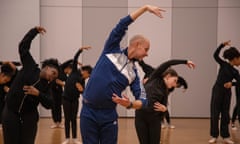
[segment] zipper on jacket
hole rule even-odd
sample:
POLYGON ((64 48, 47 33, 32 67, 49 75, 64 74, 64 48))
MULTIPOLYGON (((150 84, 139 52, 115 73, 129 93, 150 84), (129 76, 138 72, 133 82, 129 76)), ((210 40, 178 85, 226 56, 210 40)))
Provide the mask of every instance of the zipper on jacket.
POLYGON ((127 61, 122 67, 120 70, 121 73, 122 71, 126 66, 128 64, 132 61, 128 60, 127 61))
MULTIPOLYGON (((25 94, 22 100, 18 109, 18 113, 20 113, 22 109, 23 104, 27 96, 27 94, 25 94)), ((39 79, 31 86, 35 86, 40 80, 40 77, 39 79)))

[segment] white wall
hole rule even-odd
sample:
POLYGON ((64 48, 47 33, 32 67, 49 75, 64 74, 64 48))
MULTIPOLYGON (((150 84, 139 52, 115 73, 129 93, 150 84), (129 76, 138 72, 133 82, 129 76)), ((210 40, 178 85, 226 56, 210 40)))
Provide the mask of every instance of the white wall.
MULTIPOLYGON (((18 53, 18 45, 21 40, 23 37, 31 28, 39 25, 40 18, 39 15, 39 0, 20 0, 22 1, 16 0, 0 0, 0 54, 0 60, 6 61, 9 60, 9 61, 14 60, 20 61, 18 53)), ((31 47, 31 52, 37 62, 39 62, 39 52, 40 54, 39 45, 39 36, 37 36, 34 40, 31 47)))
POLYGON ((220 44, 222 42, 229 40, 231 40, 231 45, 236 47, 239 48, 240 48, 240 28, 239 30, 240 22, 240 17, 239 19, 240 13, 240 1, 238 0, 219 0, 218 6, 219 4, 218 15, 218 28, 217 26, 218 32, 218 44, 220 44))
POLYGON ((41 24, 43 26, 47 29, 47 33, 41 40, 41 60, 43 60, 49 57, 55 57, 59 59, 61 63, 62 62, 72 58, 77 51, 82 45, 82 5, 81 1, 77 0, 66 1, 52 0, 51 1, 47 0, 42 0, 41 3, 40 11, 41 24))
POLYGON ((183 0, 179 1, 173 1, 173 12, 172 17, 173 21, 172 26, 172 33, 173 31, 172 42, 173 45, 172 50, 172 58, 192 60, 196 65, 196 69, 192 70, 187 67, 188 66, 183 65, 173 66, 177 71, 187 82, 189 87, 187 91, 183 93, 181 89, 176 89, 172 94, 171 104, 170 105, 172 109, 171 116, 178 117, 209 117, 210 109, 211 89, 215 81, 216 77, 216 71, 217 65, 213 59, 213 53, 216 47, 217 35, 217 0, 200 0, 183 0))

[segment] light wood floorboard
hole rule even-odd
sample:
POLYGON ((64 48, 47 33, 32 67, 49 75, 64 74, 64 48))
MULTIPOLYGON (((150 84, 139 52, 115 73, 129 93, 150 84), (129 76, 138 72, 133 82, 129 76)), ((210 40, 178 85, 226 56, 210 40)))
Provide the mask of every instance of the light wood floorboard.
MULTIPOLYGON (((174 129, 170 129, 168 128, 162 129, 162 133, 161 137, 162 143, 160 144, 207 144, 210 137, 209 134, 209 119, 179 119, 174 118, 176 119, 172 119, 172 124, 176 126, 176 128, 174 129)), ((51 119, 49 118, 41 118, 39 122, 39 125, 38 132, 36 140, 36 144, 61 144, 61 142, 63 142, 65 137, 64 133, 64 129, 56 128, 58 129, 51 129, 50 127, 53 123, 51 119)), ((119 131, 118 144, 138 144, 138 140, 136 134, 134 126, 134 118, 119 118, 119 131)), ((230 129, 231 135, 236 144, 240 144, 240 128, 236 131, 234 131, 230 129)), ((0 144, 3 144, 2 131, 1 129, 0 132, 0 144)), ((79 118, 78 120, 78 137, 81 142, 81 140, 79 126, 79 118)), ((221 138, 218 138, 217 144, 223 143, 221 138)))

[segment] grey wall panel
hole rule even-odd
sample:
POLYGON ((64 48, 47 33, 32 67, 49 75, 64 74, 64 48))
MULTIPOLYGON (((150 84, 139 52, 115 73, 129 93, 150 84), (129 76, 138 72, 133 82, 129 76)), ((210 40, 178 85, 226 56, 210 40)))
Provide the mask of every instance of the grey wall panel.
POLYGON ((189 7, 196 8, 208 8, 206 7, 211 8, 215 8, 217 5, 218 0, 173 0, 173 7, 180 8, 180 7, 183 8, 191 8, 189 7))
POLYGON ((219 2, 218 17, 218 43, 228 40, 231 40, 231 44, 236 47, 239 48, 240 48, 240 27, 239 29, 240 21, 240 1, 231 0, 227 1, 222 1, 222 0, 219 2))
POLYGON ((97 0, 82 0, 82 3, 84 7, 103 7, 101 8, 106 7, 113 7, 111 8, 118 7, 126 7, 128 2, 128 0, 99 0, 101 1, 97 0))
MULTIPOLYGON (((23 1, 14 0, 8 1, 10 0, 0 0, 0 34, 1 32, 0 39, 0 60, 20 60, 18 53, 18 45, 20 41, 28 30, 35 26, 39 25, 39 0, 21 0, 23 1)), ((40 38, 38 35, 33 41, 31 50, 32 54, 37 62, 39 62, 40 44, 40 38)))
POLYGON ((178 66, 174 67, 179 73, 179 75, 183 76, 187 81, 189 85, 189 89, 183 94, 180 90, 176 90, 172 95, 171 107, 172 113, 171 115, 177 117, 209 117, 210 107, 211 89, 216 78, 217 66, 213 58, 213 53, 216 48, 217 36, 217 0, 211 1, 202 1, 201 7, 195 7, 199 4, 199 0, 191 0, 191 3, 189 5, 190 0, 182 0, 181 3, 178 1, 174 1, 173 7, 172 22, 172 58, 190 59, 195 62, 197 66, 195 70, 190 70, 184 66, 178 66), (208 3, 212 7, 205 7, 208 3))
POLYGON ((161 8, 165 8, 163 9, 167 8, 171 8, 172 6, 172 0, 128 0, 128 7, 130 8, 134 7, 138 7, 142 6, 146 4, 159 6, 161 8))
MULTIPOLYGON (((72 6, 70 6, 66 4, 66 6, 60 5, 62 6, 56 5, 46 5, 46 4, 41 6, 41 25, 45 27, 47 31, 47 32, 44 36, 41 41, 41 60, 43 60, 50 57, 58 58, 61 63, 67 60, 72 59, 77 51, 82 45, 82 7, 72 6)), ((79 60, 81 63, 81 54, 79 60)))
POLYGON ((218 0, 218 4, 219 8, 239 8, 240 6, 240 1, 238 0, 218 0))
MULTIPOLYGON (((105 0, 105 2, 103 3, 98 3, 98 1, 88 0, 84 0, 83 3, 83 10, 82 17, 83 21, 82 28, 83 34, 82 32, 83 41, 82 39, 83 44, 90 44, 92 47, 92 49, 86 53, 83 54, 83 63, 86 64, 90 64, 94 66, 99 56, 103 49, 105 41, 107 38, 112 29, 118 22, 122 17, 128 14, 127 4, 127 0, 122 0, 121 3, 109 0, 105 0)), ((123 47, 125 47, 127 42, 126 41, 126 37, 123 43, 123 47)))

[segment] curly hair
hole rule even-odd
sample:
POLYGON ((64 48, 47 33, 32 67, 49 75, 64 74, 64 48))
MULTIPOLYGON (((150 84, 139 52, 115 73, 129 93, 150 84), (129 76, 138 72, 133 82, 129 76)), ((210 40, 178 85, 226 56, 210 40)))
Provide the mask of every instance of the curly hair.
POLYGON ((51 59, 47 59, 42 62, 42 68, 46 67, 47 66, 52 67, 58 70, 59 73, 60 69, 60 68, 58 60, 53 58, 49 58, 51 59))
POLYGON ((229 47, 231 48, 226 49, 223 54, 223 57, 228 60, 230 61, 234 59, 235 58, 236 58, 240 57, 240 54, 238 50, 236 49, 238 48, 233 47, 229 47))
POLYGON ((87 71, 90 75, 91 73, 93 68, 89 65, 86 65, 81 67, 82 71, 87 71))
POLYGON ((7 76, 11 77, 15 75, 15 70, 10 66, 12 65, 5 63, 7 64, 3 64, 1 67, 1 73, 2 73, 7 76))

